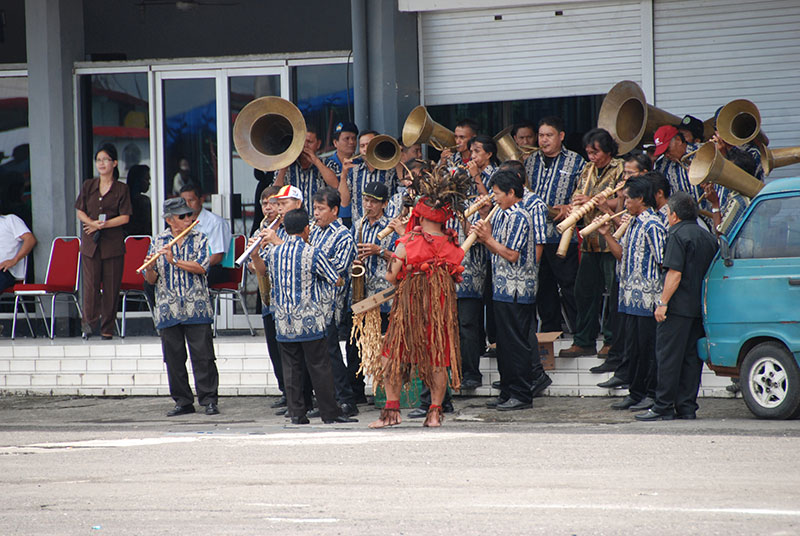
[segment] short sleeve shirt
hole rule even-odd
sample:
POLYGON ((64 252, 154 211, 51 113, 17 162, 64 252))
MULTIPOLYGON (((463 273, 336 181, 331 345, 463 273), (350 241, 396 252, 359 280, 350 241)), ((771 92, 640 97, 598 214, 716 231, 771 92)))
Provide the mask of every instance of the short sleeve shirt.
POLYGON ((297 187, 302 192, 304 206, 313 208, 312 200, 315 193, 321 188, 326 185, 317 167, 312 164, 307 169, 303 169, 298 162, 293 162, 287 169, 284 179, 284 184, 297 187))
POLYGON ((387 186, 389 190, 389 195, 392 196, 397 190, 397 178, 395 169, 383 170, 374 169, 370 171, 366 163, 362 162, 349 170, 347 177, 347 185, 351 195, 350 207, 353 222, 360 220, 364 216, 363 203, 363 192, 366 185, 371 182, 381 182, 387 186))
MULTIPOLYGON (((573 193, 584 193, 591 198, 600 193, 608 187, 616 187, 621 179, 624 168, 624 161, 614 158, 601 172, 598 177, 598 170, 593 163, 586 164, 581 173, 578 185, 573 193)), ((597 230, 584 237, 581 246, 582 251, 595 252, 606 252, 610 251, 604 239, 597 230)), ((583 221, 584 225, 589 225, 595 217, 603 215, 602 211, 595 208, 585 215, 583 221)))
MULTIPOLYGON (((586 164, 585 160, 579 155, 562 147, 561 152, 556 156, 548 168, 541 153, 537 151, 526 160, 525 167, 532 191, 548 206, 569 204, 579 180, 582 171, 586 164)), ((547 243, 559 243, 561 235, 556 229, 556 225, 548 216, 547 225, 547 243)), ((577 237, 573 234, 573 240, 577 241, 577 237)))
MULTIPOLYGON (((368 218, 363 218, 357 222, 354 219, 352 231, 356 245, 360 243, 370 243, 379 245, 388 251, 395 251, 393 246, 398 238, 397 234, 393 233, 382 240, 377 237, 378 233, 388 226, 390 219, 384 215, 373 223, 369 223, 368 218)), ((364 260, 365 274, 365 285, 367 297, 380 292, 392 286, 386 279, 388 264, 386 260, 378 255, 371 255, 364 260)), ((381 304, 381 312, 388 313, 391 308, 391 301, 381 304)))
POLYGON ((702 317, 702 283, 706 273, 716 253, 718 246, 714 236, 699 226, 696 221, 682 221, 670 227, 666 243, 663 264, 664 271, 670 269, 681 272, 681 279, 678 287, 668 303, 668 314, 697 318, 702 317))
POLYGON ((322 251, 331 263, 338 274, 345 281, 345 285, 334 288, 333 301, 336 322, 340 321, 345 299, 347 285, 349 281, 350 269, 356 256, 356 249, 355 242, 349 230, 338 220, 323 228, 315 226, 310 236, 310 242, 312 246, 322 251))
MULTIPOLYGON (((74 209, 84 211, 93 221, 98 219, 104 213, 107 221, 121 215, 132 215, 132 209, 129 192, 127 185, 117 180, 113 182, 111 187, 105 195, 100 195, 100 178, 95 178, 84 181, 81 191, 75 203, 74 209)), ((99 252, 101 260, 124 255, 125 226, 118 226, 101 230, 97 242, 83 230, 81 237, 81 254, 93 258, 99 252)))
MULTIPOLYGON (((0 262, 12 259, 18 254, 23 243, 23 235, 31 232, 22 219, 15 215, 11 214, 7 215, 0 215, 0 262)), ((27 257, 19 262, 10 269, 10 273, 15 279, 20 280, 24 279, 26 271, 26 266, 27 257)))
MULTIPOLYGON (((482 298, 483 296, 489 261, 489 253, 483 244, 476 242, 466 253, 462 261, 462 265, 465 269, 462 273, 462 281, 456 285, 457 298, 482 298)), ((466 238, 466 234, 463 226, 458 218, 451 218, 447 223, 447 227, 456 231, 458 235, 459 242, 463 243, 466 238)), ((468 218, 471 225, 480 220, 480 214, 476 212, 468 218)))
POLYGON ((630 315, 641 316, 651 316, 655 309, 655 303, 660 298, 662 283, 660 266, 663 260, 663 252, 666 235, 666 229, 661 219, 651 207, 632 220, 622 240, 622 256, 620 263, 619 311, 630 315))
POLYGON ((232 236, 229 225, 223 218, 203 208, 197 218, 199 222, 196 229, 207 237, 211 254, 226 253, 230 247, 231 237, 232 236))
POLYGON ((517 261, 512 263, 497 254, 491 253, 493 293, 493 300, 502 302, 530 304, 535 303, 535 298, 537 282, 537 270, 530 213, 523 207, 522 202, 518 202, 507 209, 497 212, 492 220, 492 237, 507 248, 520 253, 517 261))

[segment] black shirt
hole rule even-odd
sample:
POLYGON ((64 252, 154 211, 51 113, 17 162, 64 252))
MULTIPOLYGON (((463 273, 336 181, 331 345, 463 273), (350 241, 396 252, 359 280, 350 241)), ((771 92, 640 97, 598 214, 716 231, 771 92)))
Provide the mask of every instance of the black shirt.
POLYGON ((662 266, 665 270, 670 269, 681 272, 682 276, 678 287, 668 302, 667 314, 674 314, 687 317, 702 317, 702 282, 718 248, 715 237, 710 233, 699 226, 696 221, 682 221, 670 227, 665 249, 664 258, 662 266))

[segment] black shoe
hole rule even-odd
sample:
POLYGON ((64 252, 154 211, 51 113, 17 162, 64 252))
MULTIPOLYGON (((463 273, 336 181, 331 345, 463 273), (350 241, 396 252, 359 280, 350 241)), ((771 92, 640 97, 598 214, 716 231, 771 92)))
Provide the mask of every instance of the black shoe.
POLYGON ((211 402, 206 406, 205 413, 207 415, 218 415, 220 412, 218 407, 216 403, 211 402))
POLYGON ((302 425, 309 424, 309 419, 305 416, 298 416, 296 417, 292 417, 290 418, 291 424, 296 425, 302 425))
POLYGON ((545 389, 546 389, 552 384, 552 380, 546 373, 542 373, 533 383, 531 390, 531 394, 532 398, 537 398, 535 397, 541 396, 545 389))
POLYGON ((508 400, 502 403, 497 405, 496 408, 499 411, 508 411, 528 409, 532 407, 532 403, 526 403, 514 398, 509 398, 508 400))
POLYGON ((498 379, 498 381, 493 381, 491 385, 493 389, 500 390, 501 390, 501 383, 498 379))
POLYGON ((622 400, 611 405, 611 409, 620 410, 625 410, 630 408, 639 402, 629 396, 625 396, 622 400))
POLYGON ((311 410, 307 411, 306 415, 309 419, 312 418, 316 418, 320 417, 320 412, 318 408, 314 408, 311 410))
POLYGON ((340 406, 342 414, 347 417, 352 417, 359 414, 359 410, 355 404, 344 403, 340 406))
POLYGON ((323 424, 334 424, 353 423, 358 422, 358 419, 353 418, 341 415, 331 420, 323 420, 323 424))
POLYGON ((649 408, 647 412, 635 415, 635 419, 639 421, 649 422, 656 421, 662 421, 674 420, 675 417, 673 413, 663 414, 658 413, 649 408))
POLYGON ((632 411, 641 411, 648 410, 653 407, 654 403, 653 399, 649 397, 645 397, 644 399, 629 408, 632 411))
POLYGON ((489 408, 495 408, 499 405, 504 403, 509 399, 501 399, 500 397, 496 397, 491 399, 485 403, 486 407, 489 408))
POLYGON ((616 376, 612 376, 612 377, 605 381, 598 383, 597 386, 602 388, 615 389, 619 389, 628 384, 620 378, 616 376))
POLYGON ((493 358, 496 357, 496 347, 490 347, 486 349, 486 350, 482 355, 481 357, 493 358))
POLYGON ((357 395, 355 401, 357 405, 365 405, 370 403, 366 396, 362 394, 363 395, 357 395))
POLYGON ((676 418, 682 420, 694 420, 698 417, 696 417, 696 413, 689 413, 687 414, 678 414, 677 413, 676 418))
POLYGON ((444 404, 442 407, 442 413, 449 414, 451 414, 455 412, 454 407, 452 404, 444 404))
POLYGON ((418 407, 410 411, 407 415, 408 418, 412 418, 413 419, 426 417, 427 413, 427 408, 422 408, 418 407))
POLYGON ((614 372, 616 368, 607 362, 607 361, 602 364, 591 368, 589 370, 590 373, 596 374, 610 372, 614 372))
POLYGON ((288 408, 284 407, 285 408, 279 408, 275 413, 275 415, 280 416, 284 416, 287 414, 288 408))
POLYGON ((270 408, 274 409, 287 407, 287 401, 285 395, 282 395, 277 401, 270 405, 270 408))
POLYGON ((196 411, 193 405, 184 405, 186 406, 177 405, 171 410, 165 415, 169 417, 195 413, 196 411))
POLYGON ((477 380, 471 379, 466 379, 461 382, 461 391, 468 390, 472 390, 476 389, 482 385, 482 382, 477 380))

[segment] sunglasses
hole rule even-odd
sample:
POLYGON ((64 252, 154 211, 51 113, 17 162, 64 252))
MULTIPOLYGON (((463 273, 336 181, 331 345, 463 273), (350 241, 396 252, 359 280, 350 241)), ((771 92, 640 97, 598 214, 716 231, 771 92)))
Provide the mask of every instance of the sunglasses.
POLYGON ((185 213, 175 216, 179 219, 182 220, 192 215, 191 213, 185 213))

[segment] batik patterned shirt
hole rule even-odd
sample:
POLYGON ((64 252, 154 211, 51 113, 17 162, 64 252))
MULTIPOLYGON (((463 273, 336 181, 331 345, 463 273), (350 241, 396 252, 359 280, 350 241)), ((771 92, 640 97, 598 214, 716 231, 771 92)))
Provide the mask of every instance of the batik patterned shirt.
POLYGON ((717 229, 720 234, 726 235, 741 218, 750 204, 750 199, 735 191, 730 191, 727 201, 722 210, 722 217, 721 222, 717 229))
POLYGON ((405 198, 407 194, 407 187, 400 185, 396 193, 390 198, 385 211, 386 216, 390 219, 393 219, 397 217, 402 213, 404 206, 405 198))
MULTIPOLYGON (((680 162, 670 159, 665 155, 661 155, 654 164, 654 170, 662 173, 667 179, 670 185, 671 192, 683 191, 691 195, 697 202, 703 194, 703 189, 699 186, 693 186, 689 180, 688 171, 694 156, 688 157, 684 162, 680 162)), ((693 144, 687 144, 687 153, 697 149, 697 145, 693 144)))
POLYGON ((313 209, 313 196, 318 190, 326 185, 317 167, 312 164, 309 168, 304 170, 298 162, 293 162, 287 169, 284 179, 284 184, 295 186, 302 192, 304 206, 308 209, 310 215, 313 209))
POLYGON ((333 289, 340 276, 322 251, 306 244, 300 236, 291 234, 285 242, 272 248, 269 254, 269 270, 272 277, 271 300, 276 327, 276 337, 279 342, 299 342, 317 340, 325 337, 327 327, 331 322, 333 314, 333 289))
POLYGON ((669 211, 668 204, 665 203, 661 208, 656 211, 656 213, 660 218, 665 227, 668 227, 668 217, 669 211))
MULTIPOLYGON (((389 252, 394 251, 394 244, 399 237, 395 232, 380 241, 377 234, 389 225, 390 219, 385 215, 371 224, 365 216, 359 221, 354 220, 353 224, 352 233, 357 248, 358 243, 370 243, 379 245, 389 252)), ((388 264, 386 260, 378 255, 372 255, 364 259, 366 296, 370 296, 380 292, 392 286, 386 279, 388 264)), ((389 313, 391 307, 391 301, 381 304, 381 312, 389 313)))
MULTIPOLYGON (((205 274, 194 274, 168 263, 165 257, 161 256, 155 263, 155 268, 158 274, 155 289, 156 306, 154 312, 156 319, 156 328, 160 330, 182 324, 210 324, 213 320, 213 311, 211 306, 205 274)), ((171 246, 174 260, 195 261, 207 271, 209 267, 209 252, 208 239, 201 233, 193 229, 184 238, 182 244, 171 246)), ((167 245, 174 237, 170 229, 166 229, 154 238, 147 253, 152 255, 167 245)))
POLYGON ((622 240, 622 255, 620 266, 619 311, 630 315, 641 316, 652 316, 655 310, 655 303, 660 297, 663 286, 660 266, 663 261, 663 255, 667 234, 667 230, 660 218, 652 208, 648 208, 633 219, 622 240))
POLYGON ((493 300, 502 302, 530 304, 535 303, 538 271, 535 259, 535 245, 532 239, 533 234, 531 216, 520 201, 505 210, 498 211, 492 219, 492 235, 494 239, 507 248, 519 252, 519 256, 516 262, 512 263, 495 253, 491 254, 493 293, 493 300))
POLYGON ((338 274, 343 278, 345 285, 335 288, 333 298, 334 318, 337 323, 341 322, 341 317, 345 301, 347 287, 349 284, 350 270, 356 255, 356 246, 350 230, 337 220, 333 222, 323 229, 316 225, 310 235, 310 242, 312 246, 322 251, 331 263, 338 274))
MULTIPOLYGON (((576 193, 584 194, 591 198, 600 193, 608 187, 616 187, 622 178, 624 167, 624 163, 621 159, 613 158, 598 177, 596 165, 590 162, 585 165, 581 173, 578 185, 573 193, 573 198, 576 193)), ((580 250, 590 252, 609 252, 605 239, 595 230, 583 239, 580 250)), ((589 211, 583 218, 583 225, 589 225, 594 218, 605 213, 596 208, 589 211)))
MULTIPOLYGON (((462 282, 456 284, 457 298, 482 298, 488 269, 489 253, 483 244, 476 242, 466 253, 462 262, 464 269, 462 282)), ((454 217, 447 221, 447 227, 457 232, 459 243, 463 243, 467 236, 464 227, 459 219, 454 217)), ((471 225, 481 219, 480 213, 476 212, 467 219, 471 225)))
POLYGON ((371 182, 382 182, 388 187, 390 197, 397 191, 397 176, 394 168, 387 170, 379 170, 377 169, 370 171, 366 163, 363 161, 348 171, 347 184, 351 198, 350 205, 353 222, 360 221, 364 214, 363 203, 363 193, 366 185, 371 182))
MULTIPOLYGON (((497 171, 497 167, 490 163, 480 172, 480 179, 482 183, 489 193, 492 193, 492 188, 490 186, 490 182, 493 174, 497 171)), ((478 187, 474 179, 467 194, 470 196, 484 195, 478 190, 478 187)))
MULTIPOLYGON (((545 161, 541 153, 537 151, 528 158, 525 164, 526 173, 532 190, 548 207, 569 204, 579 180, 582 171, 586 164, 585 160, 579 155, 562 147, 561 152, 554 158, 549 167, 545 167, 545 161)), ((547 243, 560 243, 561 234, 556 230, 556 223, 547 217, 547 243)), ((572 240, 577 242, 577 235, 573 234, 572 240)))
POLYGON ((532 224, 532 236, 535 244, 545 244, 547 240, 547 225, 548 207, 536 194, 526 189, 523 196, 522 203, 531 216, 532 224))
MULTIPOLYGON (((335 153, 324 160, 324 164, 335 173, 337 180, 340 180, 341 173, 343 168, 341 160, 339 158, 338 153, 334 152, 335 153)), ((351 212, 350 205, 345 206, 340 206, 339 211, 339 217, 343 219, 351 217, 351 212)))

